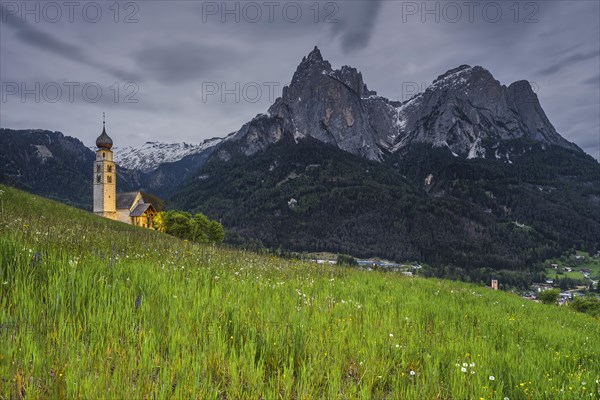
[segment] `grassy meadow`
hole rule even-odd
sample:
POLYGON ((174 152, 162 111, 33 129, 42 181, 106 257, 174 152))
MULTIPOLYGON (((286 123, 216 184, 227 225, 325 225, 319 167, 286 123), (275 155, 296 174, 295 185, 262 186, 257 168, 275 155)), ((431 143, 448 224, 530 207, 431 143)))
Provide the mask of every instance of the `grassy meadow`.
POLYGON ((600 399, 600 321, 566 308, 531 303, 509 294, 467 284, 287 260, 224 248, 193 244, 154 232, 95 217, 91 214, 0 185, 0 399, 83 399, 106 398, 143 399, 487 399, 600 399))
POLYGON ((590 277, 595 280, 600 279, 600 259, 589 253, 581 251, 577 251, 575 254, 580 256, 584 256, 585 260, 582 261, 574 259, 573 256, 565 256, 561 258, 550 259, 546 261, 547 268, 546 269, 546 274, 550 277, 557 279, 564 277, 567 277, 576 280, 582 281, 585 280, 581 269, 588 269, 590 272, 590 277), (569 272, 562 270, 560 275, 555 269, 549 266, 552 264, 557 264, 562 269, 565 267, 571 267, 573 271, 569 272))

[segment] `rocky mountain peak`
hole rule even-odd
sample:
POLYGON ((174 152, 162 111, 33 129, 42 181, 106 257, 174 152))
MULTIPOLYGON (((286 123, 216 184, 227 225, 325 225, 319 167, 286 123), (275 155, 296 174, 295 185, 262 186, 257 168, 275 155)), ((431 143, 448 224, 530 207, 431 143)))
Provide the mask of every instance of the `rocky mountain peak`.
POLYGON ((311 137, 349 152, 373 160, 383 160, 385 154, 395 152, 414 143, 425 143, 438 147, 447 147, 454 155, 467 158, 486 157, 494 153, 489 147, 504 140, 524 139, 559 145, 574 150, 579 150, 577 146, 567 141, 558 134, 544 113, 528 81, 518 81, 507 87, 496 80, 488 70, 480 66, 461 65, 438 76, 424 92, 403 103, 388 100, 369 90, 364 82, 362 74, 355 68, 346 65, 335 71, 316 46, 300 63, 289 86, 283 87, 283 93, 269 109, 268 115, 261 115, 242 127, 235 135, 236 140, 242 139, 244 153, 253 154, 290 133, 295 139, 311 137))
POLYGON ((469 87, 473 88, 476 87, 482 88, 486 90, 498 90, 501 86, 500 82, 496 80, 488 70, 480 66, 472 67, 468 65, 462 65, 462 66, 452 69, 437 77, 427 89, 429 91, 434 91, 446 89, 456 89, 463 90, 469 87))
POLYGON ((319 49, 316 47, 306 56, 302 60, 292 78, 291 86, 300 85, 312 76, 320 74, 327 74, 332 72, 331 64, 328 61, 324 60, 319 49))
POLYGON ((303 57, 303 61, 323 62, 323 58, 321 53, 317 46, 315 46, 313 50, 309 53, 307 57, 303 57))
POLYGON ((519 80, 509 85, 509 90, 515 92, 528 93, 532 93, 534 94, 533 90, 529 81, 525 80, 519 80))
POLYGON ((471 69, 472 71, 472 67, 468 65, 462 65, 458 67, 447 71, 443 74, 438 76, 433 82, 433 84, 435 84, 440 81, 453 77, 457 75, 466 73, 470 72, 471 69))

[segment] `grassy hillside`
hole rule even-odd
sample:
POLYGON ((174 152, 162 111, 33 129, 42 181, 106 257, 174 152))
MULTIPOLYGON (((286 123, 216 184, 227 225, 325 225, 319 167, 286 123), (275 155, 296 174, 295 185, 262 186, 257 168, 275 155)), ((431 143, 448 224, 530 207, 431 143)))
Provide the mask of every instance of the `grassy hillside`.
POLYGON ((282 399, 333 398, 448 399, 600 399, 600 321, 568 309, 531 303, 507 294, 464 284, 303 263, 219 248, 194 245, 164 235, 98 218, 89 213, 1 186, 0 243, 0 398, 157 398, 282 399))

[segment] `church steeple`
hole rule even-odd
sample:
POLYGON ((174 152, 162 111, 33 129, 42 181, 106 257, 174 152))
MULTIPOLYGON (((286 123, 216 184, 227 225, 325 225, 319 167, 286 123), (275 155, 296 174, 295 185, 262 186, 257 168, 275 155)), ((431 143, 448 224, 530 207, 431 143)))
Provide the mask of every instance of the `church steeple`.
POLYGON ((110 150, 113 146, 113 142, 111 138, 107 135, 105 128, 105 113, 103 113, 103 129, 101 134, 96 140, 96 146, 99 148, 110 150))
POLYGON ((96 141, 96 145, 98 148, 96 152, 96 159, 94 163, 93 182, 93 210, 95 214, 113 219, 117 219, 116 210, 116 165, 113 159, 113 153, 111 150, 113 143, 112 139, 107 135, 105 127, 105 116, 103 112, 103 129, 101 134, 96 141))

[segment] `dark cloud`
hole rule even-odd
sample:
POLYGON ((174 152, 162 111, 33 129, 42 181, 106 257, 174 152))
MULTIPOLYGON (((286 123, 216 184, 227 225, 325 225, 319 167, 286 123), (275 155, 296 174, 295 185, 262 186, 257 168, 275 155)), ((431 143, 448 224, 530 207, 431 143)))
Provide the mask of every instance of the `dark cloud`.
POLYGON ((373 0, 368 2, 360 1, 348 1, 335 3, 341 4, 339 17, 335 16, 337 20, 332 26, 331 31, 334 36, 339 36, 341 40, 341 47, 346 53, 365 48, 369 43, 377 18, 381 9, 382 4, 382 0, 373 0))
POLYGON ((190 43, 177 43, 177 44, 147 47, 135 53, 134 55, 138 68, 143 70, 148 75, 164 84, 178 84, 193 80, 200 78, 208 72, 222 65, 239 60, 239 56, 234 51, 210 45, 205 45, 190 43))
POLYGON ((554 74, 566 68, 567 68, 573 64, 589 60, 597 57, 600 55, 600 51, 596 50, 591 52, 583 53, 579 52, 564 58, 560 61, 550 66, 537 71, 538 74, 543 75, 549 75, 554 74))
POLYGON ((226 2, 201 2, 193 6, 193 12, 199 25, 206 25, 234 30, 248 37, 258 37, 262 39, 272 35, 271 40, 278 40, 316 31, 325 31, 328 39, 339 38, 342 50, 346 53, 365 48, 369 44, 370 38, 376 26, 376 21, 383 4, 383 0, 343 0, 339 1, 289 1, 271 2, 271 8, 266 6, 267 2, 242 2, 238 1, 226 2), (251 11, 245 11, 248 3, 252 4, 251 11))
POLYGON ((140 81, 139 75, 99 62, 88 56, 84 50, 80 47, 64 41, 55 37, 51 34, 37 29, 30 24, 19 20, 14 14, 6 13, 4 9, 4 5, 0 5, 0 21, 15 30, 15 36, 24 43, 39 49, 64 58, 71 61, 89 66, 103 71, 123 81, 140 81))
POLYGON ((600 88, 600 74, 599 74, 595 76, 587 79, 582 82, 583 84, 587 85, 591 85, 597 88, 600 88))

